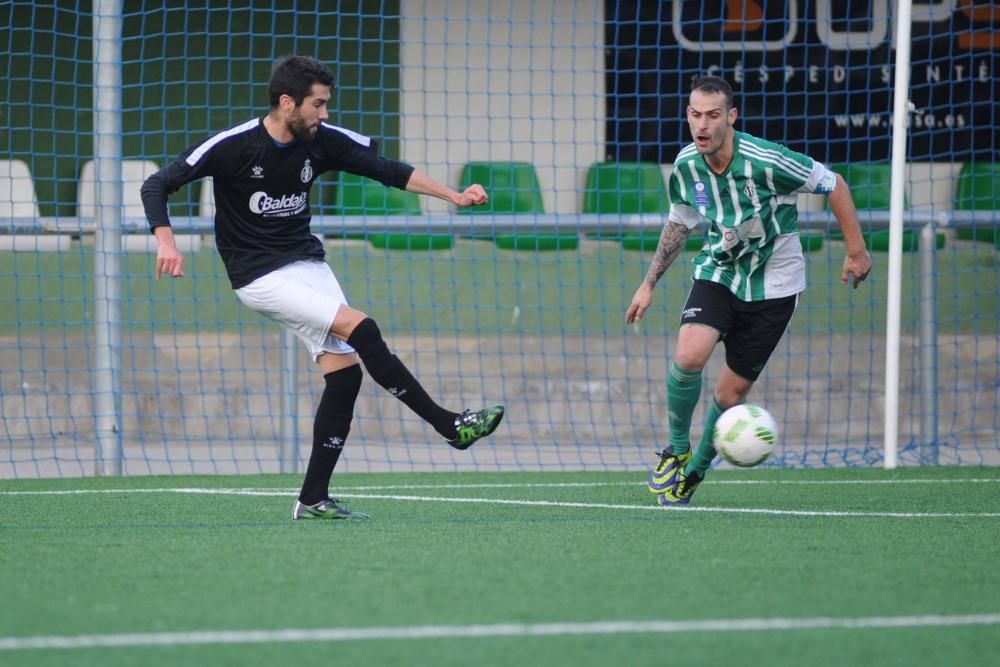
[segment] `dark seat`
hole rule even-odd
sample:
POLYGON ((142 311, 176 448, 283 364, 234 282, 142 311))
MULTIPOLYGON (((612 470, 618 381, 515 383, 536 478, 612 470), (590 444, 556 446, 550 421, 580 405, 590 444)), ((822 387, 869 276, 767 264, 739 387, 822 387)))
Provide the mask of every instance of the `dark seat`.
MULTIPOLYGON (((1000 165, 992 163, 965 163, 959 174, 955 205, 955 209, 961 211, 1000 211, 1000 165)), ((996 217, 991 226, 981 225, 957 228, 956 235, 958 239, 990 242, 1000 247, 1000 231, 998 231, 996 217)))
MULTIPOLYGON (((394 216, 401 215, 418 216, 423 215, 418 194, 388 187, 364 177, 342 172, 337 189, 335 209, 341 215, 366 216, 394 216)), ((448 234, 387 233, 365 234, 374 247, 385 249, 416 250, 431 250, 448 249, 453 246, 453 237, 448 234)))

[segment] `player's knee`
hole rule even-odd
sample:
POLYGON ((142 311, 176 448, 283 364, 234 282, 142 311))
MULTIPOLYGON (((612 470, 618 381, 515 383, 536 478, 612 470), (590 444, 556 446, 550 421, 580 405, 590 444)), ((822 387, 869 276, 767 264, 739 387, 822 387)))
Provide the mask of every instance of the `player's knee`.
POLYGON ((707 361, 706 359, 702 359, 700 355, 696 355, 678 350, 674 357, 674 364, 683 371, 687 373, 697 373, 702 371, 707 361))
POLYGON ((350 337, 356 328, 369 317, 363 312, 346 305, 344 305, 337 312, 331 327, 331 333, 336 336, 341 337, 345 340, 350 337))
POLYGON ((374 373, 392 356, 375 321, 366 316, 352 331, 346 342, 355 349, 362 361, 371 373, 374 373))
POLYGON ((382 386, 388 388, 392 382, 393 370, 399 363, 386 344, 376 323, 370 318, 366 318, 357 325, 347 341, 356 351, 372 379, 382 386))
POLYGON ((361 321, 356 324, 350 333, 347 338, 347 343, 356 349, 360 347, 364 347, 366 343, 381 341, 382 337, 381 332, 376 322, 369 317, 365 316, 361 321))
POLYGON ((358 363, 354 363, 332 373, 326 375, 326 381, 328 385, 334 382, 342 382, 346 390, 355 395, 359 392, 363 381, 363 373, 358 363))

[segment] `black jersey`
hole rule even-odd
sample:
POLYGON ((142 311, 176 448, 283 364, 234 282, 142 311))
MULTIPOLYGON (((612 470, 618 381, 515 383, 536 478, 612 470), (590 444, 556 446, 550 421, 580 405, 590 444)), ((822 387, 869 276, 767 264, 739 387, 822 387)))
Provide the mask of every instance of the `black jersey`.
POLYGON ((385 185, 404 189, 413 171, 413 166, 378 156, 375 141, 368 137, 322 122, 314 139, 282 145, 276 142, 265 129, 261 117, 224 131, 193 147, 145 181, 140 191, 150 229, 170 224, 167 211, 167 197, 185 184, 204 177, 213 176, 216 245, 235 290, 284 265, 303 259, 325 257, 322 243, 311 234, 309 194, 312 184, 320 173, 332 170, 345 171, 377 180, 385 185))

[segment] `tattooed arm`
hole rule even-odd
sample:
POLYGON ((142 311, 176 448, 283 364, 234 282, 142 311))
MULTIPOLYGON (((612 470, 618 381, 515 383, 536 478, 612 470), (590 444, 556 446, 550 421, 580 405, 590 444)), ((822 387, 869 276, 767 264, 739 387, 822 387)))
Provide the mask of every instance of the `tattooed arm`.
POLYGON ((656 252, 643 282, 654 288, 660 278, 677 257, 684 246, 691 230, 682 224, 672 222, 668 222, 663 229, 656 252))
POLYGON ((681 224, 673 222, 667 222, 662 232, 657 249, 646 276, 634 295, 626 313, 626 323, 630 324, 639 321, 652 303, 652 291, 656 284, 668 268, 678 256, 690 233, 690 229, 681 224))

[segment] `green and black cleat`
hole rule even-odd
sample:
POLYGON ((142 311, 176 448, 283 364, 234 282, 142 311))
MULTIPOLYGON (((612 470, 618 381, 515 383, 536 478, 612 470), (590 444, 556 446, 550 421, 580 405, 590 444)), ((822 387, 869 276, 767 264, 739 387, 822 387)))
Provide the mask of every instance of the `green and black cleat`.
POLYGON ((660 459, 656 466, 651 470, 647 479, 647 486, 651 493, 661 495, 665 492, 672 482, 677 470, 684 467, 690 460, 692 455, 690 451, 675 456, 669 447, 659 453, 660 459))
POLYGON ((365 521, 370 519, 369 515, 362 512, 352 511, 338 504, 337 499, 328 498, 313 505, 307 505, 297 500, 293 508, 292 520, 342 520, 365 521))
POLYGON ((460 450, 465 450, 478 440, 493 433, 502 420, 504 413, 504 408, 501 404, 476 411, 466 410, 456 418, 457 434, 455 438, 447 441, 451 446, 460 450))
POLYGON ((683 468, 678 468, 672 482, 668 487, 663 494, 658 497, 659 504, 665 507, 684 505, 688 504, 697 487, 704 479, 703 475, 695 471, 685 476, 683 468))

